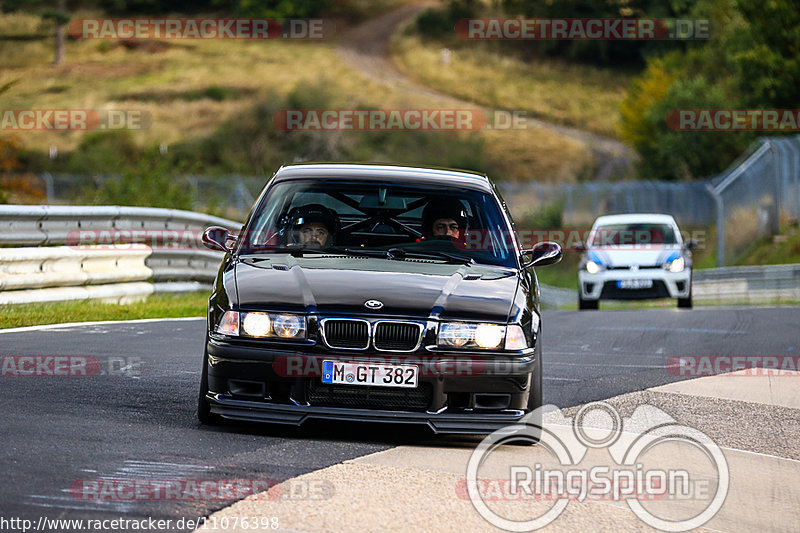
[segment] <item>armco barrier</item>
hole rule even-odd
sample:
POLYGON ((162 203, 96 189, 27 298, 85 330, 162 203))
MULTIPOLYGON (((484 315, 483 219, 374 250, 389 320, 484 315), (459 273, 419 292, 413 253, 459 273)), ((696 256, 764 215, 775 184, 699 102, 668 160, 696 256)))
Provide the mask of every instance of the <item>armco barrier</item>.
POLYGON ((66 244, 68 235, 78 230, 182 230, 203 229, 212 225, 218 225, 237 232, 242 224, 230 220, 194 212, 171 209, 115 206, 50 206, 0 205, 0 244, 30 246, 66 244))
POLYGON ((723 303, 730 302, 756 303, 795 302, 800 301, 800 264, 787 264, 781 265, 747 266, 697 270, 693 271, 693 298, 698 301, 723 303))
POLYGON ((145 265, 145 260, 151 253, 151 248, 143 245, 132 245, 121 250, 62 247, 28 248, 10 248, 0 249, 0 291, 103 284, 150 280, 154 272, 145 265))
MULTIPOLYGON (((110 206, 48 206, 0 205, 0 245, 13 245, 27 247, 4 249, 9 253, 25 251, 50 258, 41 263, 31 262, 17 264, 18 276, 4 284, 0 281, 0 292, 15 289, 39 289, 70 285, 97 285, 101 283, 118 283, 130 281, 130 276, 137 280, 154 280, 157 291, 186 290, 188 286, 208 287, 213 281, 224 254, 202 248, 174 248, 158 245, 159 234, 167 241, 171 232, 190 231, 199 237, 199 232, 213 225, 221 226, 235 233, 239 231, 241 224, 231 220, 193 212, 172 209, 110 206), (79 251, 84 247, 52 248, 30 248, 37 246, 72 244, 83 233, 97 237, 101 232, 114 232, 116 242, 136 242, 137 236, 147 232, 147 242, 154 245, 142 266, 131 269, 127 265, 113 262, 128 256, 113 248, 103 255, 98 251, 89 258, 80 259, 97 264, 91 275, 68 266, 80 258, 79 251), (134 270, 148 268, 148 276, 141 278, 142 273, 134 270), (46 250, 60 250, 64 252, 50 252, 46 250), (57 258, 47 254, 61 254, 57 258), (131 270, 126 274, 120 270, 131 270)), ((78 298, 97 292, 94 288, 81 291, 49 291, 39 296, 78 298)), ((193 243, 200 247, 199 238, 193 243)), ((136 247, 132 245, 121 249, 136 247)))

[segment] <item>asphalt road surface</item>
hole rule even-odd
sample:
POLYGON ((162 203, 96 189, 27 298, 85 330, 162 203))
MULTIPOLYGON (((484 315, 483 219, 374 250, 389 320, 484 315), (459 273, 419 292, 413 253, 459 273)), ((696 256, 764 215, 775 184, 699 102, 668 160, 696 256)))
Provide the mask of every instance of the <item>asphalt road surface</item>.
MULTIPOLYGON (((37 518, 143 518, 196 519, 230 503, 224 499, 132 501, 110 500, 94 501, 77 497, 69 490, 82 480, 130 480, 259 479, 276 482, 400 444, 435 441, 426 432, 369 424, 315 424, 300 431, 252 425, 229 424, 216 429, 197 425, 194 413, 204 335, 204 319, 108 324, 0 333, 0 356, 53 355, 92 356, 99 366, 95 375, 84 377, 0 377, 3 419, 0 434, 0 465, 4 478, 0 486, 0 514, 4 517, 37 518)), ((800 350, 797 326, 800 321, 800 308, 747 308, 685 310, 551 311, 544 315, 544 402, 566 407, 680 380, 665 368, 670 357, 685 355, 790 355, 800 350)))

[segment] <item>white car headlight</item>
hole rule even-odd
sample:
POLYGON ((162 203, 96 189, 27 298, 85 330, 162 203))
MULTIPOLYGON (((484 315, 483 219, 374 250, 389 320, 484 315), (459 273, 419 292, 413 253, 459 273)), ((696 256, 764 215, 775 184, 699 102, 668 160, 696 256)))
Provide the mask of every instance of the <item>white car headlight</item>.
MULTIPOLYGON (((486 323, 476 324, 454 322, 450 323, 443 323, 440 325, 437 344, 444 347, 467 348, 494 349, 501 348, 506 337, 507 327, 502 325, 490 324, 486 323)), ((519 349, 517 348, 507 348, 510 349, 519 349)))
POLYGON ((242 328, 247 335, 255 337, 265 337, 271 333, 271 321, 269 315, 265 313, 249 312, 250 313, 245 313, 242 322, 242 328))
POLYGON ((301 315, 285 314, 276 314, 260 312, 243 312, 241 315, 241 322, 243 333, 252 337, 265 337, 289 339, 305 338, 306 334, 306 322, 305 317, 301 315))
POLYGON ((683 271, 685 267, 685 261, 683 257, 678 257, 678 258, 669 263, 668 264, 668 271, 675 273, 683 271))
POLYGON ((587 262, 585 267, 587 272, 591 274, 595 274, 599 272, 601 268, 598 264, 591 260, 587 262))
POLYGON ((273 328, 274 332, 278 337, 287 338, 293 338, 298 337, 305 328, 303 322, 297 315, 275 315, 273 323, 273 328))
POLYGON ((440 325, 439 336, 439 344, 446 346, 457 347, 463 347, 473 339, 474 333, 474 326, 469 324, 461 323, 444 323, 440 325))
POLYGON ((499 347, 505 335, 505 327, 491 324, 478 324, 475 330, 475 343, 478 347, 486 349, 495 348, 499 347))

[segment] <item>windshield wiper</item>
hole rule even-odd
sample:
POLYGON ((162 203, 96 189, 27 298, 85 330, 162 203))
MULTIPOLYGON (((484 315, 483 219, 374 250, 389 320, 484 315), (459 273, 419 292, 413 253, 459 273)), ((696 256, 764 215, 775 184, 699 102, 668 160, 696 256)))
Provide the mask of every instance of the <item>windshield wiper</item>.
POLYGON ((422 252, 410 251, 400 248, 391 248, 387 250, 338 247, 315 248, 289 245, 271 248, 270 253, 288 253, 299 258, 305 254, 326 255, 346 255, 394 260, 401 260, 407 258, 442 260, 456 263, 473 265, 475 259, 457 254, 435 250, 422 252))
POLYGON ((305 254, 326 255, 346 255, 370 257, 386 257, 386 252, 375 250, 369 250, 353 249, 345 247, 326 247, 322 248, 314 247, 307 247, 299 244, 297 245, 291 245, 274 247, 269 249, 269 253, 287 253, 297 257, 301 257, 305 254))
POLYGON ((475 263, 474 259, 469 257, 442 251, 432 250, 423 252, 409 251, 402 248, 390 248, 386 253, 389 258, 396 258, 401 259, 408 258, 431 259, 443 259, 451 262, 471 265, 475 263))

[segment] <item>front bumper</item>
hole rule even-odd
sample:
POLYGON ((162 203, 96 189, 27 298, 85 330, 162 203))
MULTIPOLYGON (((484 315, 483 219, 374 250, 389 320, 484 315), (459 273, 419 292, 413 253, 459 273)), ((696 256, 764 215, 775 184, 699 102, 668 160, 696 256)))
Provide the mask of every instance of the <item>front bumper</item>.
POLYGON ((579 288, 581 300, 597 300, 601 299, 618 300, 664 298, 685 298, 689 296, 691 291, 691 269, 687 268, 681 272, 673 273, 661 268, 643 268, 638 270, 624 269, 617 269, 603 270, 594 275, 583 270, 579 271, 579 288), (652 280, 652 287, 645 289, 622 289, 617 286, 617 282, 625 280, 652 280))
POLYGON ((333 354, 303 353, 287 348, 263 347, 210 339, 207 345, 208 392, 206 398, 212 413, 235 420, 288 424, 298 426, 312 420, 368 421, 425 425, 435 433, 466 434, 485 434, 515 423, 526 414, 532 374, 536 363, 532 348, 520 355, 498 354, 465 355, 445 354, 333 354), (419 360, 420 374, 418 389, 345 385, 330 386, 321 383, 319 372, 323 358, 349 361, 400 362, 413 365, 419 360))

